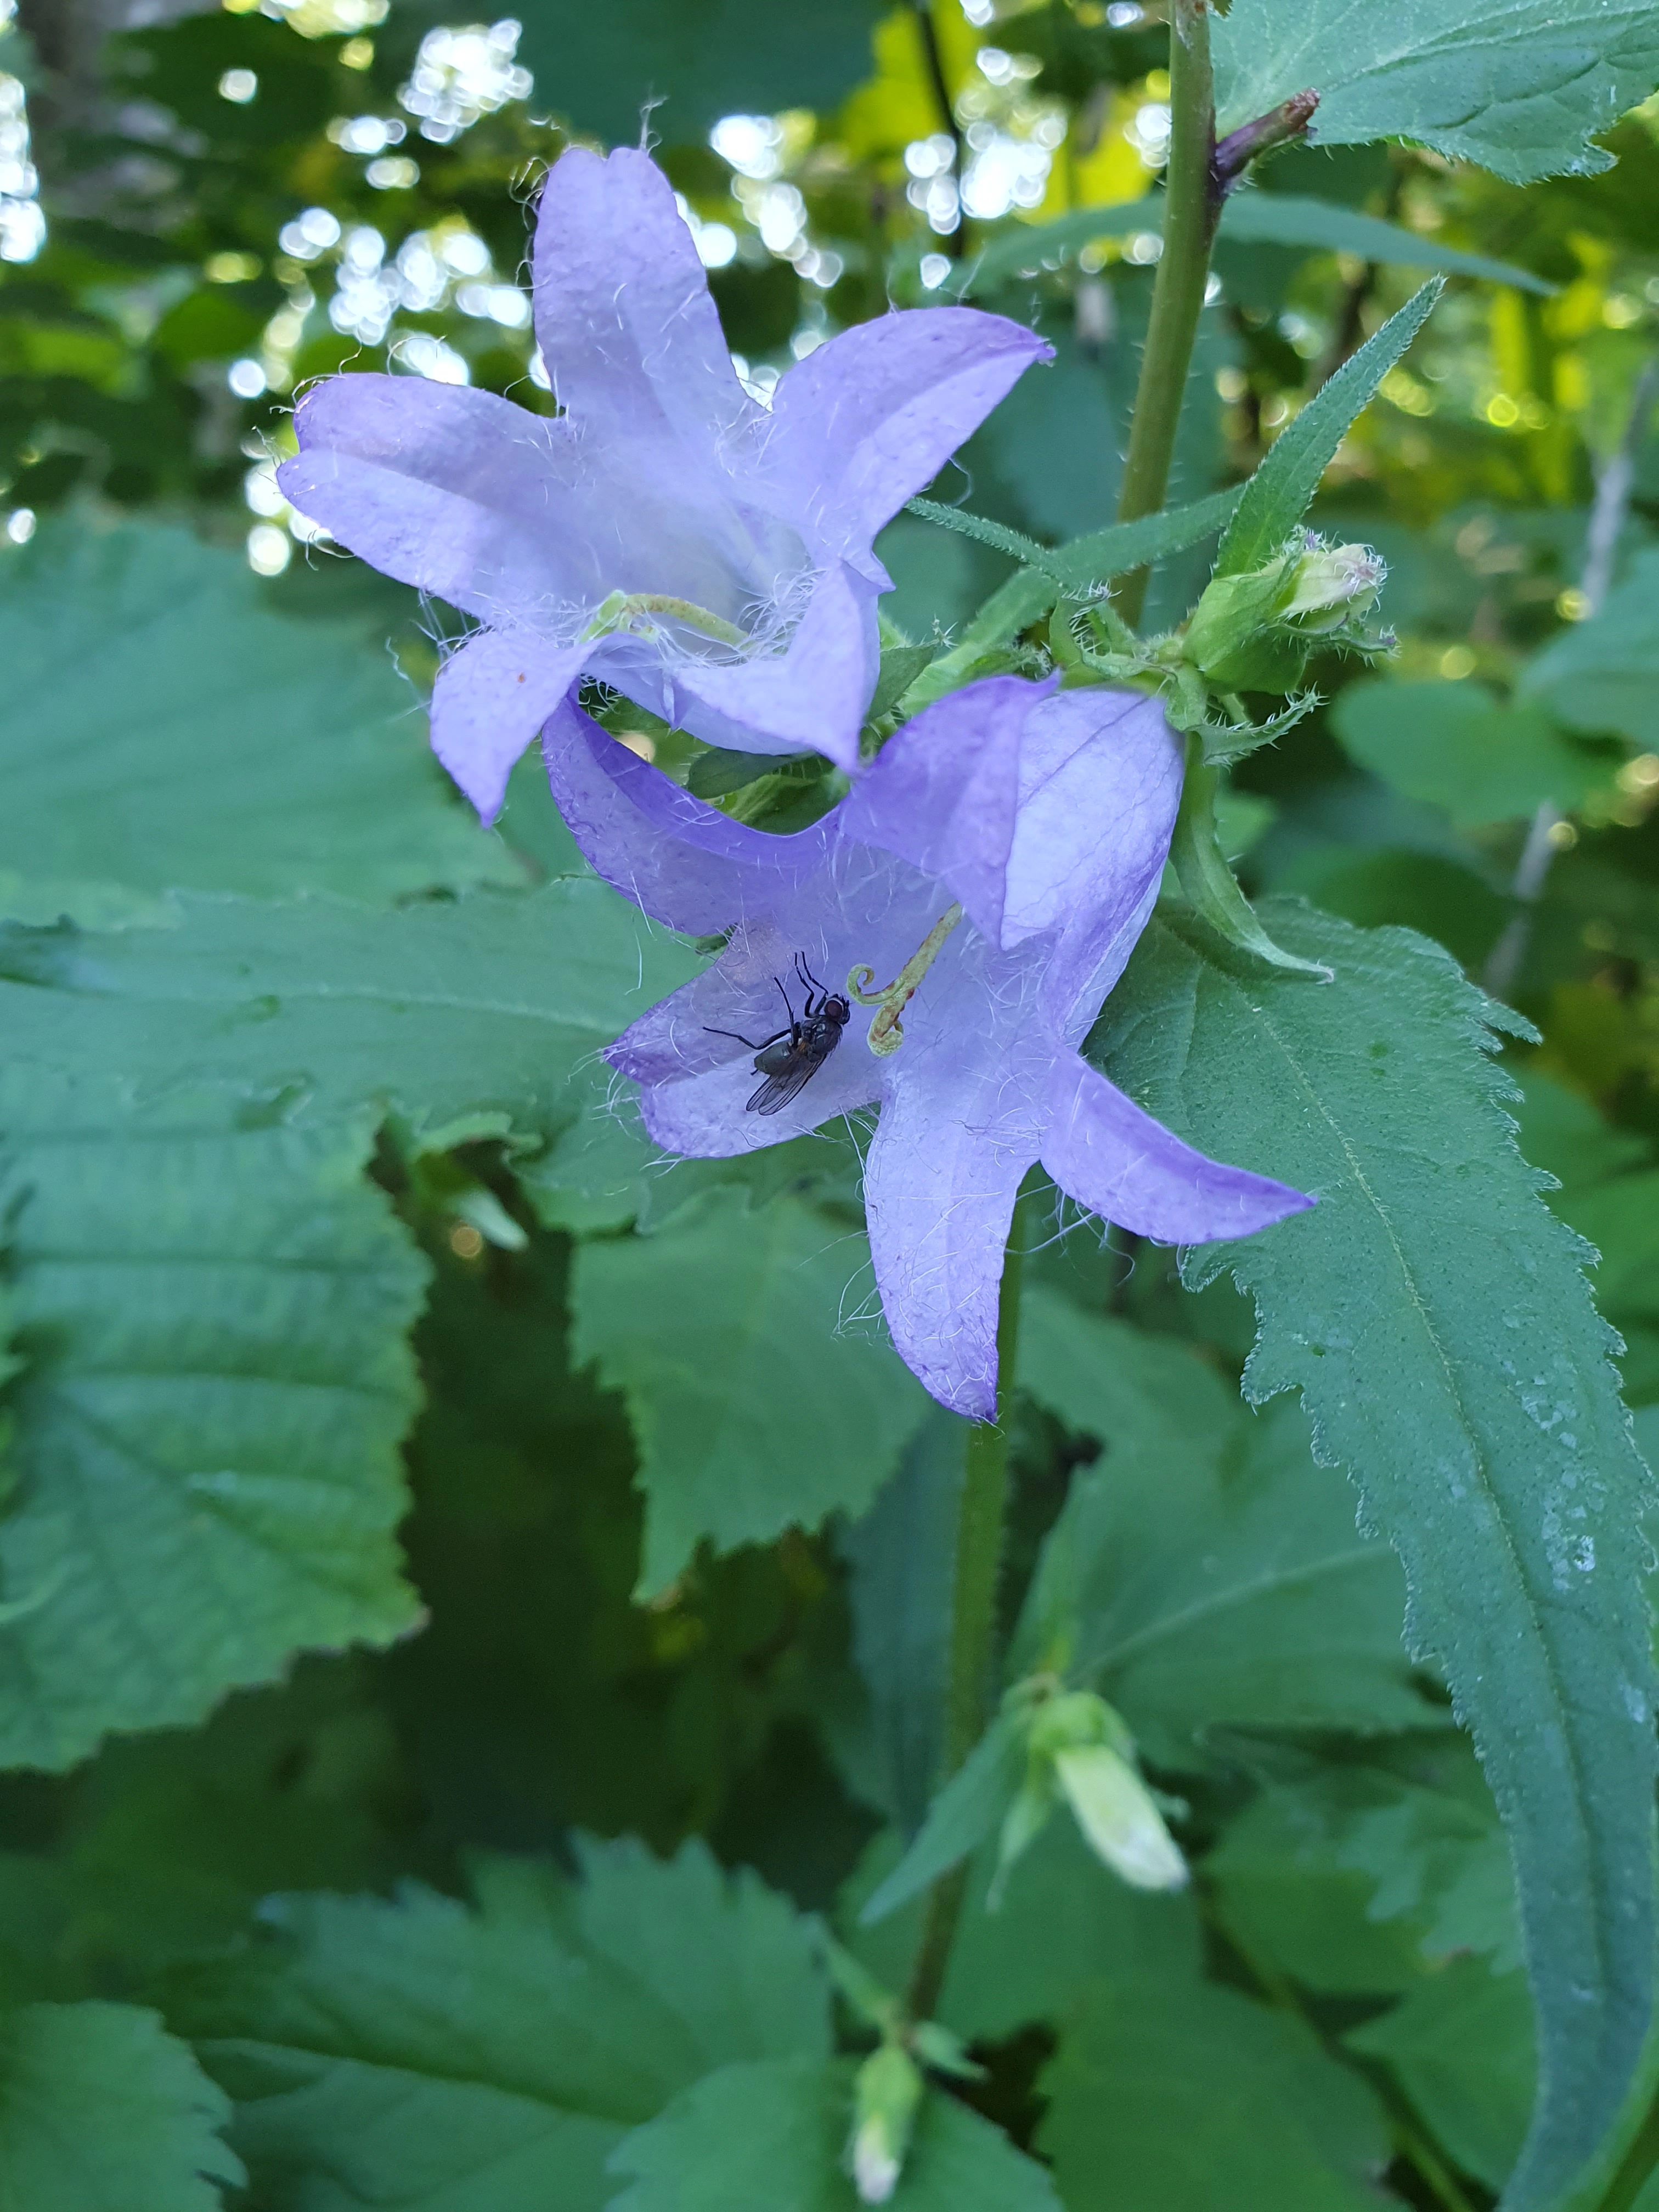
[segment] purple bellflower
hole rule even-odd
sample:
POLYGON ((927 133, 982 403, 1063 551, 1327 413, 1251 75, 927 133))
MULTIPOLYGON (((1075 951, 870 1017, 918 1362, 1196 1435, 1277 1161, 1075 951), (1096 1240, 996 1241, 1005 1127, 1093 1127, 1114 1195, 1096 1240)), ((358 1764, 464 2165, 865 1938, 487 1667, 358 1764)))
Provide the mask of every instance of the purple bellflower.
POLYGON ((1275 1181, 1210 1161, 1176 1139, 1085 1062, 1077 1049, 1125 963, 1155 900, 1180 799, 1181 753, 1158 702, 1139 693, 996 677, 951 695, 902 726, 848 797, 810 829, 783 837, 757 830, 697 800, 563 700, 543 734, 555 798, 592 866, 652 917, 685 933, 731 933, 717 960, 630 1027, 606 1056, 641 1085, 644 1121, 653 1140, 677 1154, 721 1158, 779 1142, 878 1101, 864 1188, 875 1276, 896 1349, 937 1400, 976 1419, 995 1413, 997 1294, 1016 1194, 1036 1160, 1079 1206, 1157 1241, 1188 1243, 1249 1234, 1313 1202, 1275 1181), (743 1039, 762 1042, 804 1012, 805 972, 848 1014, 821 1062, 777 1109, 743 1039))
POLYGON ((1022 325, 963 307, 891 313, 835 337, 782 377, 769 412, 736 377, 693 240, 665 177, 641 152, 570 149, 556 164, 541 197, 534 252, 535 327, 562 413, 545 419, 495 395, 405 375, 343 374, 318 386, 295 410, 300 453, 277 472, 293 506, 375 567, 456 605, 483 625, 442 667, 433 699, 433 741, 439 757, 486 820, 499 811, 511 766, 584 672, 603 678, 672 723, 716 745, 752 751, 819 750, 852 773, 878 659, 874 602, 892 583, 872 548, 875 535, 1048 347, 1022 325))

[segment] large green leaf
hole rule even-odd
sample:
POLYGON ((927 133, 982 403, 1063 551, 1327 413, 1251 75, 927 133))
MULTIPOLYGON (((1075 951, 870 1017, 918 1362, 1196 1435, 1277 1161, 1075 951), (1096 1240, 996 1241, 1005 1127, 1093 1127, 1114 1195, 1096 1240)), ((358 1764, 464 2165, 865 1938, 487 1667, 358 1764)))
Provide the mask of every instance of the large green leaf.
POLYGON ((1485 687, 1466 683, 1369 681, 1345 689, 1332 714, 1334 729, 1351 757, 1405 795, 1443 806, 1461 826, 1529 817, 1546 800, 1565 813, 1578 807, 1589 792, 1609 782, 1617 761, 1576 744, 1560 731, 1550 714, 1533 704, 1501 705, 1485 687))
POLYGON ((1647 0, 1305 0, 1289 9, 1276 0, 1237 0, 1214 28, 1219 129, 1229 131, 1306 88, 1321 94, 1311 136, 1324 143, 1354 143, 1396 136, 1428 145, 1449 157, 1473 161, 1516 183, 1564 171, 1594 173, 1611 160, 1591 140, 1659 85, 1659 19, 1647 0))
POLYGON ((1310 2028, 1295 2014, 1269 2011, 1232 1991, 1192 1980, 1124 1975, 1103 1980, 1042 2080, 1051 2103, 1037 2141, 1051 2160, 1069 2212, 1212 2212, 1221 2175, 1229 2212, 1365 2212, 1378 2203, 1377 2182, 1390 2154, 1382 2110, 1364 2083, 1325 2055, 1310 2028))
POLYGON ((1334 970, 1328 987, 1266 975, 1177 915, 1148 930, 1096 1036, 1102 1063, 1140 1102, 1210 1153, 1276 1176, 1317 1197, 1315 1209, 1245 1243, 1210 1247, 1185 1262, 1191 1287, 1228 1270, 1256 1300, 1262 1333, 1244 1375, 1253 1400, 1297 1388, 1313 1419, 1316 1455, 1353 1473, 1369 1522, 1389 1535, 1406 1565, 1412 1647, 1438 1660, 1475 1740, 1514 1852, 1544 2056, 1541 2106, 1510 2200, 1516 2210, 1549 2202, 1591 2154, 1617 2112, 1651 2017, 1654 1871, 1650 1638, 1639 1526, 1650 1494, 1607 1357, 1615 1341, 1595 1314, 1581 1271, 1587 1249, 1545 1211, 1502 1109, 1508 1088, 1485 1057, 1500 1014, 1436 947, 1400 931, 1365 932, 1277 903, 1268 921, 1276 939, 1334 970))
POLYGON ((430 757, 414 694, 358 627, 281 615, 240 556, 206 545, 177 528, 147 523, 97 533, 64 521, 45 526, 28 547, 0 549, 0 914, 49 924, 64 911, 88 923, 156 916, 155 894, 176 886, 274 896, 312 888, 375 899, 433 887, 523 879, 504 848, 472 823, 430 757))
POLYGON ((340 2212, 368 2203, 391 2212, 599 2212, 614 2193, 605 2161, 623 2135, 714 2067, 766 2056, 828 2057, 828 1997, 803 1925, 750 1875, 726 1881, 696 1842, 664 1866, 630 1846, 586 1852, 586 1883, 575 1893, 544 1869, 486 1865, 477 1910, 414 1887, 396 1901, 293 1897, 266 1907, 267 1943, 183 1981, 171 2010, 238 2102, 234 2139, 252 2168, 260 2204, 283 2212, 340 2212))
POLYGON ((0 1218, 7 1222, 12 1318, 26 1370, 13 1387, 15 1491, 0 1530, 5 1632, 0 1641, 0 1763, 57 1767, 83 1755, 105 1730, 198 1720, 232 1685, 271 1679, 299 1647, 391 1639, 417 1619, 392 1534, 406 1507, 396 1446, 416 1407, 415 1378, 404 1334, 420 1304, 427 1272, 382 1196, 362 1180, 374 1133, 370 1117, 297 1127, 245 1093, 178 1087, 138 1106, 118 1075, 65 1075, 18 1059, 0 1073, 0 1218))
POLYGON ((572 1286, 573 1358, 597 1362, 601 1380, 625 1393, 641 1454, 640 1481, 648 1500, 641 1592, 655 1593, 682 1570, 703 1537, 721 1550, 774 1537, 792 1524, 815 1526, 830 1510, 862 1511, 926 1414, 926 1396, 886 1344, 844 1323, 849 1307, 867 1293, 867 1255, 862 1236, 788 1198, 752 1212, 738 1194, 713 1192, 653 1237, 589 1243, 578 1255, 572 1286))
POLYGON ((90 2002, 27 2005, 0 2019, 0 2212, 217 2212, 223 2203, 217 2183, 236 2187, 245 2178, 240 2162, 219 2136, 230 2110, 225 2095, 204 2075, 186 2048, 163 2032, 156 2014, 124 2005, 90 2002))
MULTIPOLYGON (((860 2202, 844 2164, 852 2120, 854 2063, 778 2059, 728 2067, 711 2075, 618 2147, 611 2168, 631 2182, 612 2202, 611 2212, 859 2212, 860 2202)), ((1012 2148, 1003 2131, 936 2089, 925 2095, 902 2177, 890 2201, 897 2212, 1060 2212, 1053 2185, 1044 2167, 1012 2148)))
POLYGON ((1615 731, 1650 750, 1659 740, 1659 548, 1649 548, 1637 557, 1628 578, 1611 594, 1597 615, 1562 633, 1524 668, 1519 686, 1525 696, 1542 700, 1570 728, 1592 732, 1615 731))
POLYGON ((1425 1724, 1434 1713, 1413 1686, 1401 1637, 1406 1597, 1398 1564, 1386 1545, 1355 1528, 1352 1500, 1311 1458, 1306 1421, 1289 1406, 1253 1417, 1188 1347, 1086 1314, 1049 1292, 1030 1292, 1022 1325, 1022 1382, 1073 1427, 1102 1437, 1109 1449, 1097 1465, 1079 1474, 1041 1561, 1015 1649, 1015 1670, 1059 1662, 1119 1706, 1149 1757, 1176 1768, 1201 1761, 1204 1734, 1215 1727, 1385 1729, 1425 1724))
POLYGON ((371 1105, 397 1114, 415 1141, 462 1128, 510 1135, 533 1148, 574 1122, 589 1092, 573 1079, 632 1018, 696 970, 696 958, 596 878, 557 881, 522 897, 485 893, 382 912, 320 897, 276 907, 232 898, 184 898, 176 902, 177 928, 81 938, 72 933, 0 931, 1 1020, 11 1050, 69 1066, 110 1069, 150 1086, 185 1064, 202 1078, 284 1092, 319 1112, 371 1105))

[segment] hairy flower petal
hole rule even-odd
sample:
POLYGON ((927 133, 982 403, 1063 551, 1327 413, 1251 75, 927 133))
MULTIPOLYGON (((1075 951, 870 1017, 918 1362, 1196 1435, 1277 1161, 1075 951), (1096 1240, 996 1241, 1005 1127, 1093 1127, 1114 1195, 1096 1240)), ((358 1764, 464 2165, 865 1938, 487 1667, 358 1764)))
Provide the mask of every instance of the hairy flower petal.
POLYGON ((1040 1157, 1050 1176, 1079 1205, 1133 1232, 1165 1243, 1197 1243, 1248 1235, 1311 1206, 1313 1200, 1273 1180, 1211 1161, 1178 1139, 1074 1053, 1056 1058, 1052 1075, 1048 1115, 1040 1157))
MULTIPOLYGON (((292 504, 368 562, 500 629, 533 636, 547 656, 575 651, 570 681, 587 672, 707 742, 748 751, 822 750, 850 775, 860 769, 859 733, 879 667, 873 602, 891 584, 872 547, 874 532, 1047 348, 1022 325, 958 307, 893 315, 832 340, 783 378, 770 416, 738 382, 695 245, 665 177, 642 152, 570 149, 554 167, 542 194, 533 264, 537 331, 563 414, 549 420, 493 396, 407 375, 342 374, 308 393, 295 412, 300 453, 278 472, 292 504)), ((513 753, 533 735, 515 690, 499 732, 484 730, 490 655, 472 650, 438 706, 436 742, 485 814, 497 803, 513 753)))
POLYGON ((476 634, 443 663, 434 686, 431 714, 432 744, 438 758, 487 823, 499 812, 512 768, 550 714, 558 707, 581 671, 581 647, 550 648, 532 634, 520 630, 484 630, 476 634))

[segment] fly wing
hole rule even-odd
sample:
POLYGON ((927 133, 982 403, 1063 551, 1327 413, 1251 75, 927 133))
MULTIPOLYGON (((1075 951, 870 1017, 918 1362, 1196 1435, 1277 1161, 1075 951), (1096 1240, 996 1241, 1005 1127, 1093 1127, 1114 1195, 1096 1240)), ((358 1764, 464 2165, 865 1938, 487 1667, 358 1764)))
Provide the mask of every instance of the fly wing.
POLYGON ((746 1109, 764 1115, 775 1115, 795 1097, 822 1064, 828 1054, 811 1049, 797 1051, 786 1068, 768 1076, 748 1100, 746 1109))

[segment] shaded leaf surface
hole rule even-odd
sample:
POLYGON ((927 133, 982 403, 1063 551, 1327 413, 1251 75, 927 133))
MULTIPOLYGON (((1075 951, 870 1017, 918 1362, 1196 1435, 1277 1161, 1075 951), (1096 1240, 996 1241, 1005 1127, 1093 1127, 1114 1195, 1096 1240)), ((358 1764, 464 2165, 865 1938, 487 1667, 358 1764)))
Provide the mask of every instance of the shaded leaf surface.
POLYGON ((1592 732, 1615 731, 1650 750, 1659 740, 1659 547, 1638 554, 1628 578, 1613 592, 1597 614, 1563 632, 1527 665, 1520 683, 1524 695, 1543 700, 1570 728, 1592 732))
POLYGON ((754 1213, 735 1195, 714 1192, 652 1237, 590 1243, 579 1252, 572 1285, 573 1358, 597 1362, 601 1380, 625 1393, 641 1455, 640 1482, 649 1501, 641 1589, 655 1592, 682 1569, 704 1536, 720 1549, 771 1539, 793 1523, 813 1527, 830 1510, 862 1511, 924 1416, 928 1401, 887 1344, 841 1326, 851 1287, 867 1279, 865 1242, 796 1200, 783 1199, 754 1213))
POLYGON ((1336 981, 1321 988, 1260 975, 1177 916, 1149 930, 1096 1038, 1115 1080, 1200 1146, 1317 1194, 1316 1209, 1243 1245, 1212 1247, 1186 1262, 1190 1286, 1227 1269, 1256 1299, 1262 1334, 1245 1372, 1253 1399, 1297 1387, 1313 1418, 1316 1455, 1353 1471, 1369 1519, 1390 1536, 1406 1565, 1412 1645, 1441 1662, 1512 1840, 1545 2057, 1545 2098, 1514 2206, 1540 2204, 1570 2180, 1615 2113, 1645 2034, 1651 2008, 1653 1857, 1650 1637, 1638 1533, 1650 1491, 1607 1360, 1612 1342, 1580 1273, 1585 1249, 1544 1210, 1501 1108, 1507 1088, 1484 1056, 1494 1011, 1437 948, 1398 931, 1364 933, 1291 906, 1274 906, 1269 925, 1282 943, 1334 966, 1336 981))
POLYGON ((1079 1474, 1040 1565, 1015 1650, 1014 1672, 1053 1662, 1050 1652, 1121 1709, 1149 1758, 1190 1768, 1206 1730, 1219 1726, 1374 1730, 1422 1725, 1434 1716, 1412 1683, 1401 1636, 1406 1595, 1397 1561, 1385 1545, 1355 1528, 1352 1499, 1310 1455, 1306 1421, 1288 1406, 1254 1417, 1187 1347, 1082 1312, 1049 1292, 1030 1292, 1021 1333, 1025 1383, 1069 1424, 1106 1442, 1104 1458, 1079 1474))
POLYGON ((1333 726, 1349 756, 1404 795, 1443 806, 1459 825, 1476 825, 1530 816, 1546 800, 1565 813, 1577 809, 1589 792, 1609 782, 1616 761, 1575 744, 1560 732, 1549 714, 1534 705, 1503 706, 1482 686, 1463 683, 1365 682, 1346 690, 1333 713, 1333 726))
POLYGON ((1231 1990, 1194 1981, 1127 1978, 1103 1980, 1041 2081, 1052 2103, 1038 2137, 1072 2212, 1212 2212, 1221 2174, 1228 2205, 1240 2212, 1360 2212, 1377 2203, 1376 2179, 1389 2161, 1389 2135, 1380 2106, 1364 2083, 1325 2056, 1310 2029, 1297 2017, 1262 2008, 1231 1990))
POLYGON ((367 1119, 294 1129, 227 1095, 191 1089, 139 1107, 113 1079, 66 1077, 21 1060, 0 1073, 0 1218, 9 1218, 12 1310, 26 1370, 12 1390, 17 1492, 0 1528, 0 1569, 8 1612, 0 1632, 0 1761, 56 1768, 82 1756, 106 1730, 198 1720, 230 1686, 272 1679, 296 1648, 392 1639, 416 1619, 393 1534, 406 1507, 396 1447, 416 1404, 413 1363, 404 1338, 423 1293, 427 1271, 380 1194, 362 1180, 374 1130, 367 1119))
POLYGON ((1311 136, 1324 144, 1348 144, 1399 136, 1428 145, 1450 158, 1473 161, 1516 183, 1566 170, 1589 173, 1608 167, 1610 159, 1589 142, 1659 84, 1659 23, 1645 0, 1395 0, 1385 9, 1371 0, 1311 0, 1289 9, 1273 0, 1237 0, 1214 28, 1218 128, 1229 131, 1305 88, 1322 95, 1311 136))
POLYGON ((0 773, 8 799, 0 819, 0 912, 48 925, 65 910, 88 923, 155 916, 155 894, 181 886, 269 896, 317 889, 374 900, 432 887, 523 880, 504 848, 471 821, 429 755, 415 694, 358 628, 281 615, 240 555, 204 545, 181 530, 150 523, 96 534, 64 521, 0 557, 0 773))
POLYGON ((1494 2190, 1501 2189, 1521 2147, 1535 2086, 1533 2021, 1523 1979, 1519 1973, 1495 1974, 1483 1960, 1464 1957, 1407 1996, 1398 2006, 1345 2038, 1349 2048, 1386 2063, 1441 2143, 1459 2166, 1494 2190))
MULTIPOLYGON (((611 2166, 632 2182, 613 2202, 613 2212, 858 2212, 860 2201, 842 2163, 852 2118, 854 2063, 778 2059, 714 2072, 617 2150, 611 2166)), ((901 2212, 1059 2212, 1053 2185, 1044 2167, 1013 2149, 1001 2130, 938 2089, 925 2095, 905 2168, 890 2202, 901 2212)))
POLYGON ((605 2205, 614 2192, 604 2161, 624 2134, 710 2068, 768 2052, 822 2059, 828 2052, 828 1999, 795 1917, 750 1875, 728 1887, 695 1842, 666 1866, 629 1849, 587 1853, 586 1891, 575 1893, 544 1871, 509 1866, 486 1869, 477 1910, 413 1887, 396 1901, 295 1897, 267 1908, 273 1940, 262 1950, 191 1978, 174 2008, 238 2103, 235 2136, 264 2204, 334 2212, 362 2203, 466 2212, 550 2212, 605 2205))

